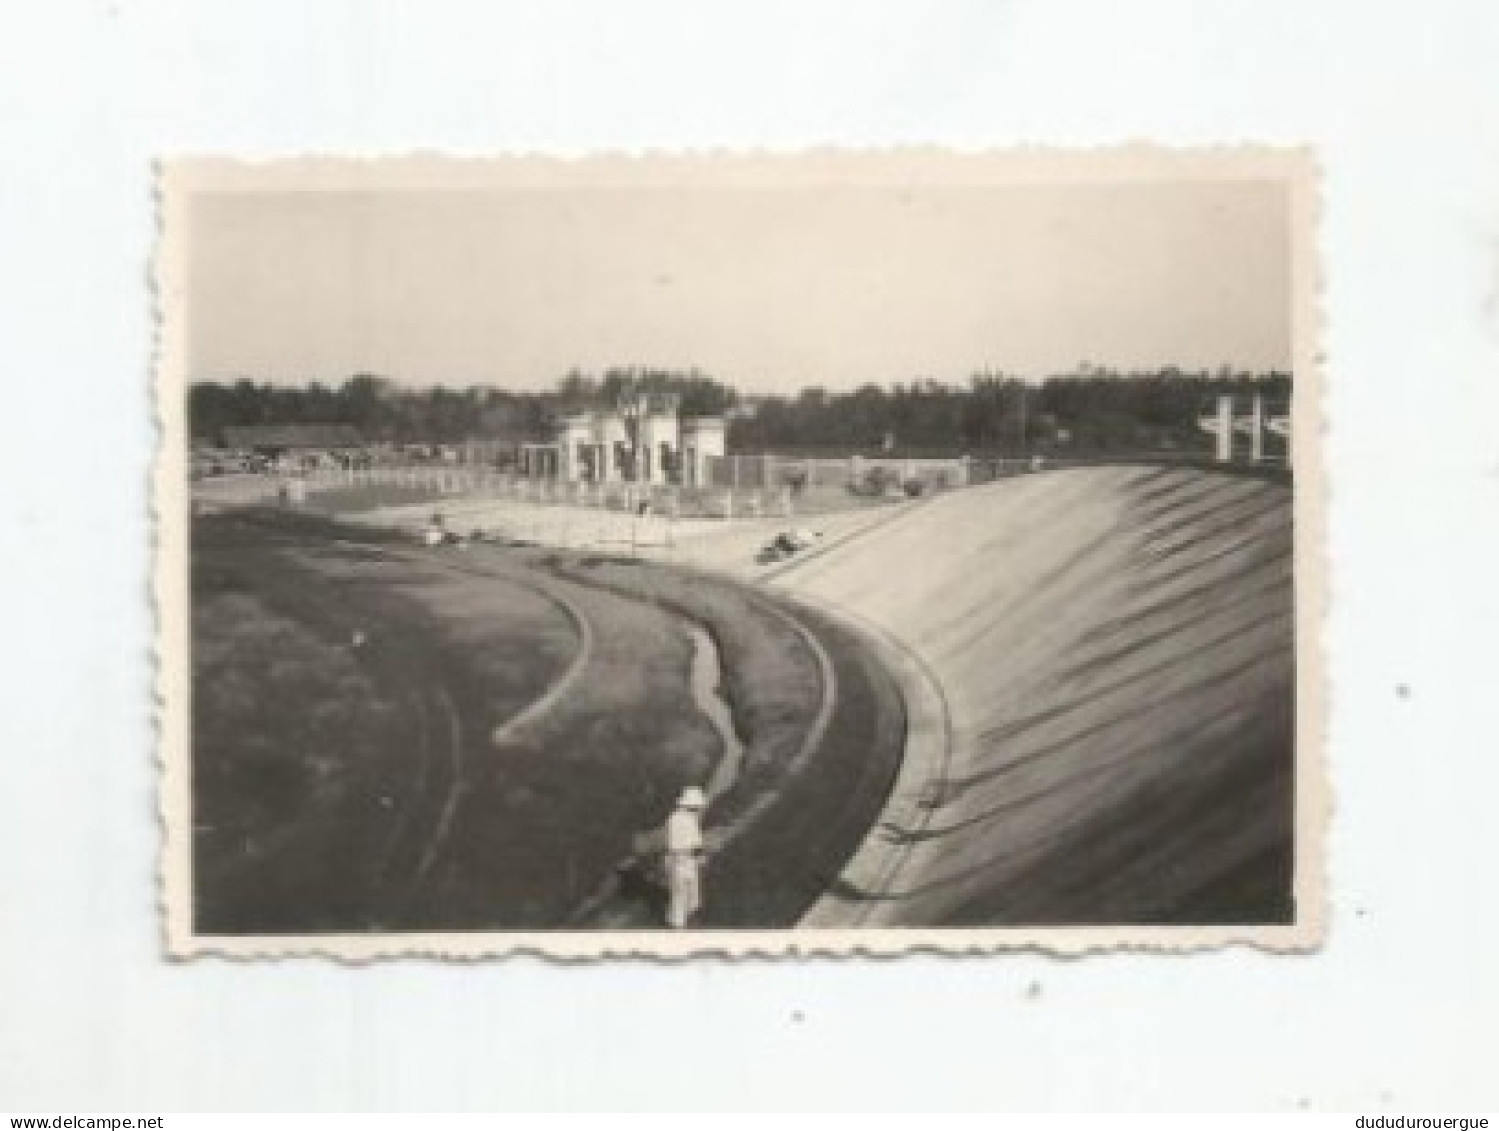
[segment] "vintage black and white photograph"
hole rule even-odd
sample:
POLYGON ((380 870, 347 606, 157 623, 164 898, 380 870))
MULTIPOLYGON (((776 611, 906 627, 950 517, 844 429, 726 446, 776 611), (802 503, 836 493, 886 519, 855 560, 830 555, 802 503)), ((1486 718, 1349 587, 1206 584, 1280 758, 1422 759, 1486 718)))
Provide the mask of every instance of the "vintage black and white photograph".
POLYGON ((526 948, 576 955, 1226 944, 1312 946, 1320 935, 1322 791, 1315 640, 1319 585, 1313 161, 1304 150, 1138 150, 953 156, 933 152, 558 160, 172 161, 161 167, 158 556, 166 926, 174 952, 485 955, 526 948))

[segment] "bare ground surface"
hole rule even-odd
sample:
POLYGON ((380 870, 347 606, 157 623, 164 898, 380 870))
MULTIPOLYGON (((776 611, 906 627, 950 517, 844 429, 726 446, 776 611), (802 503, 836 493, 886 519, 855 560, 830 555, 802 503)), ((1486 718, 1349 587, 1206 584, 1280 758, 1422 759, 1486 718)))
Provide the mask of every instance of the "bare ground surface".
MULTIPOLYGON (((899 691, 866 642, 847 626, 817 611, 788 608, 773 598, 719 578, 620 559, 548 554, 548 568, 683 614, 706 626, 718 643, 728 681, 725 691, 745 740, 744 763, 737 781, 711 804, 705 824, 713 851, 706 869, 704 906, 699 926, 748 928, 793 925, 836 878, 869 829, 893 783, 903 749, 905 715, 899 691), (813 743, 808 733, 828 694, 827 712, 813 743), (831 686, 825 686, 812 648, 821 650, 831 686)), ((649 890, 627 880, 610 896, 591 908, 583 921, 594 925, 643 926, 653 921, 649 890)))
MULTIPOLYGON (((486 793, 496 754, 486 739, 490 724, 526 707, 561 672, 577 645, 575 628, 554 604, 526 587, 495 585, 480 593, 437 572, 400 566, 367 548, 288 533, 226 517, 196 524, 194 560, 194 763, 196 917, 205 932, 389 929, 431 923, 436 902, 456 921, 487 905, 492 877, 485 871, 459 875, 452 864, 471 848, 471 806, 486 793), (224 601, 252 604, 253 616, 234 616, 224 601), (257 642, 269 624, 280 630, 257 642)), ((530 906, 540 895, 521 882, 508 893, 517 906, 530 906)), ((525 808, 519 795, 490 798, 505 816, 525 808)))
MULTIPOLYGON (((289 889, 250 907, 309 907, 337 925, 450 927, 651 926, 660 921, 659 890, 620 868, 640 831, 659 825, 681 785, 717 780, 723 729, 694 699, 695 639, 712 638, 742 761, 706 818, 714 845, 702 926, 790 926, 816 901, 820 926, 1277 923, 1293 917, 1294 707, 1291 504, 1286 486, 1196 470, 1119 467, 1050 472, 826 522, 812 551, 766 569, 751 563, 768 526, 716 528, 647 554, 696 569, 626 561, 604 550, 386 548, 382 600, 353 612, 411 628, 409 656, 366 650, 352 667, 313 650, 345 713, 348 732, 404 735, 351 769, 300 771, 282 791, 315 806, 272 835, 226 850, 223 828, 203 832, 205 875, 282 875, 289 889), (475 595, 519 589, 583 609, 596 641, 582 694, 565 696, 498 751, 481 739, 497 725, 496 689, 474 671, 490 650, 463 631, 553 640, 552 679, 580 643, 566 616, 516 632, 505 619, 523 600, 443 609, 408 583, 423 572, 475 595), (406 894, 392 904, 359 900, 374 882, 357 867, 391 817, 368 811, 393 781, 407 781, 409 826, 443 830, 436 851, 404 848, 406 894), (938 688, 943 754, 897 772, 908 723, 898 689, 859 625, 900 645, 938 688), (447 726, 463 785, 456 795, 437 787, 439 755, 447 726), (317 858, 314 878, 266 866, 258 858, 317 858), (825 724, 810 759, 797 738, 825 724), (814 701, 833 705, 820 725, 807 722, 814 701), (875 850, 880 866, 842 870, 875 850), (763 578, 771 588, 739 585, 729 575, 763 578), (904 807, 874 818, 897 791, 904 807), (775 598, 778 588, 797 595, 795 609, 775 598)), ((242 585, 249 597, 330 647, 350 622, 319 620, 361 594, 303 548, 262 552, 267 579, 242 585)), ((256 617, 242 604, 221 613, 241 630, 256 617)), ((574 516, 528 510, 538 529, 574 516)), ((369 528, 343 545, 394 537, 369 528)), ((324 526, 301 537, 334 547, 324 526)), ((515 701, 545 692, 516 683, 515 701)))

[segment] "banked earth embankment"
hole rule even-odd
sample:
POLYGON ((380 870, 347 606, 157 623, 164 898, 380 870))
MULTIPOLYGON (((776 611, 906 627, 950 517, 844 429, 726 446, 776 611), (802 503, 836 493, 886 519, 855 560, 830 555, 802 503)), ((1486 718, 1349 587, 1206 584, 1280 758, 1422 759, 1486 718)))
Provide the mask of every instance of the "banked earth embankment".
POLYGON ((887 639, 946 719, 909 738, 907 763, 890 805, 851 866, 805 921, 807 925, 1074 925, 1268 923, 1292 919, 1294 679, 1291 492, 1287 486, 1211 472, 1152 468, 1097 468, 1039 474, 943 496, 847 546, 834 548, 777 577, 776 585, 851 613, 887 639))

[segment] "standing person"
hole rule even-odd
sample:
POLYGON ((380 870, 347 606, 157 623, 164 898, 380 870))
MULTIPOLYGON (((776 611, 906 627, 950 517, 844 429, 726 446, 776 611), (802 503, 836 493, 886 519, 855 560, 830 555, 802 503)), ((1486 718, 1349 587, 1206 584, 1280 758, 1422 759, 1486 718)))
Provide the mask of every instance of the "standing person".
POLYGON ((701 871, 704 849, 700 815, 708 803, 703 790, 697 787, 686 787, 665 826, 665 868, 669 894, 667 921, 672 928, 684 928, 701 906, 701 871))

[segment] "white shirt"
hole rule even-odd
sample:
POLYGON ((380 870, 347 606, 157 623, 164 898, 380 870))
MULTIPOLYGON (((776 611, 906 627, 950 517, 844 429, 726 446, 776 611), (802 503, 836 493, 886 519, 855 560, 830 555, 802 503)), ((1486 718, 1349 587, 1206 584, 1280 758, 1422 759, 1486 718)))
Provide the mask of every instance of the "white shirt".
POLYGON ((703 843, 702 831, 697 814, 688 810, 678 809, 673 812, 666 823, 666 847, 668 853, 691 853, 701 850, 703 843))

